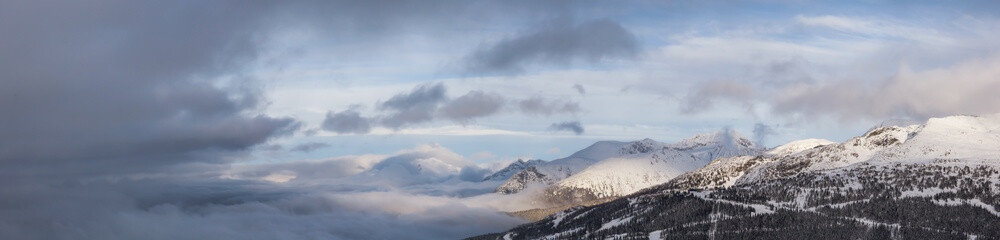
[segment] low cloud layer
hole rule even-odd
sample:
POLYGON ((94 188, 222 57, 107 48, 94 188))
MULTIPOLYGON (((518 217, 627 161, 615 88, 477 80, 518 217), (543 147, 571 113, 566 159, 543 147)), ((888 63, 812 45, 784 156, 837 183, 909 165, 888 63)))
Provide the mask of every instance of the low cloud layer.
POLYGON ((515 112, 528 115, 570 115, 577 114, 581 110, 579 104, 575 102, 545 98, 537 96, 518 100, 494 93, 477 90, 470 91, 465 94, 453 99, 447 98, 447 88, 441 83, 420 85, 409 91, 396 94, 388 100, 377 104, 377 116, 367 117, 361 116, 359 112, 352 110, 347 110, 339 112, 328 112, 322 126, 322 129, 340 134, 364 134, 370 132, 372 126, 382 126, 397 130, 437 120, 446 120, 461 124, 468 124, 479 118, 491 116, 506 111, 515 112))
POLYGON ((534 64, 551 65, 569 65, 576 61, 594 63, 608 59, 633 59, 639 54, 639 45, 633 34, 616 22, 607 19, 586 22, 578 24, 572 24, 564 22, 558 22, 546 27, 504 40, 478 50, 469 56, 466 68, 468 72, 482 74, 507 73, 515 73, 523 71, 530 65, 534 64))

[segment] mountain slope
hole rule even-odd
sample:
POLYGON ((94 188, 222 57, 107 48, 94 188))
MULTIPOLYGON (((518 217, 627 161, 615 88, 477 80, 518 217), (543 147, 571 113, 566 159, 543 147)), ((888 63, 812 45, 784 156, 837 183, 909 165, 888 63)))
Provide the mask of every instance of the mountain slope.
POLYGON ((822 146, 836 143, 825 139, 805 139, 791 142, 784 145, 779 146, 766 152, 767 155, 780 156, 790 155, 801 152, 805 150, 811 149, 822 146))
POLYGON ((832 141, 821 139, 806 139, 791 142, 768 151, 762 156, 740 156, 716 159, 703 167, 683 174, 671 180, 666 184, 672 187, 681 189, 729 187, 735 184, 737 179, 741 177, 749 170, 758 166, 776 161, 781 158, 797 154, 803 151, 814 149, 823 146, 833 144, 832 141))
POLYGON ((607 238, 652 239, 718 238, 723 239, 891 239, 1000 239, 1000 189, 1000 114, 982 117, 963 116, 932 119, 922 125, 881 127, 842 143, 827 145, 784 156, 737 157, 718 160, 694 172, 744 173, 729 187, 716 181, 678 183, 681 178, 601 205, 574 208, 551 216, 538 222, 523 225, 505 232, 480 236, 474 239, 603 239, 607 238), (712 184, 724 188, 695 190, 712 184), (719 167, 733 168, 732 172, 719 167))
POLYGON ((737 132, 732 130, 704 134, 699 134, 675 143, 667 144, 645 139, 628 144, 620 149, 618 156, 601 161, 576 174, 554 184, 546 192, 546 199, 553 202, 566 204, 626 195, 642 189, 663 183, 684 173, 704 166, 715 158, 742 155, 760 155, 763 150, 737 132))
POLYGON ((600 141, 565 158, 555 160, 528 167, 514 174, 501 184, 494 192, 508 194, 518 192, 533 184, 552 184, 572 175, 599 161, 617 155, 617 150, 629 143, 614 141, 600 141))

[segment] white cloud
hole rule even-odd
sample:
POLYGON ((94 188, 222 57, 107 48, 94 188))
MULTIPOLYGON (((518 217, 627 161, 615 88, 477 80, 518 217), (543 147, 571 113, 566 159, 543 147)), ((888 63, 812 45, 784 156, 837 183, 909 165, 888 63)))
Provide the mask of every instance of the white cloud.
POLYGON ((815 26, 824 27, 839 31, 846 34, 858 37, 890 37, 918 41, 931 44, 943 45, 947 45, 955 43, 955 39, 950 38, 948 34, 934 29, 921 27, 914 25, 917 23, 905 23, 886 19, 849 17, 828 15, 807 17, 799 15, 795 19, 796 21, 807 26, 815 26))

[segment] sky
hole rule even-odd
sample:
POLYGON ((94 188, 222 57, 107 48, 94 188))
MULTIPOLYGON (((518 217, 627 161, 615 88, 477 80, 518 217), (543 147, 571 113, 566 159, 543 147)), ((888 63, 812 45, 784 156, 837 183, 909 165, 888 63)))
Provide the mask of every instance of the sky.
POLYGON ((173 239, 189 237, 345 239, 410 237, 431 239, 502 230, 522 222, 494 212, 514 207, 502 196, 482 195, 490 186, 471 181, 518 158, 557 160, 600 140, 628 141, 649 138, 669 143, 700 133, 732 128, 763 145, 773 147, 796 139, 815 138, 844 141, 884 121, 921 121, 930 117, 1000 112, 1000 5, 995 1, 539 1, 38 1, 0 1, 0 178, 0 239, 122 238, 173 239), (440 171, 413 176, 411 166, 441 166, 440 171), (411 206, 393 207, 383 199, 409 199, 411 206), (385 226, 399 231, 376 231, 372 226, 385 226))

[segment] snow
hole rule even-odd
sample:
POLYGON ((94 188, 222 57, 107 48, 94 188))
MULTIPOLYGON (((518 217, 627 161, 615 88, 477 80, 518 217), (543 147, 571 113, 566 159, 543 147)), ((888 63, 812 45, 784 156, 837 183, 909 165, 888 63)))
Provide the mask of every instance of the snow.
POLYGON ((532 166, 544 163, 546 162, 542 160, 530 160, 526 161, 522 159, 518 159, 511 163, 504 168, 495 172, 492 174, 484 178, 483 181, 504 181, 508 179, 513 175, 520 171, 532 166))
POLYGON ((605 230, 629 222, 634 217, 629 216, 629 217, 614 219, 606 223, 602 224, 601 228, 596 231, 599 231, 605 230))
POLYGON ((955 192, 952 190, 947 190, 934 187, 936 188, 927 188, 920 191, 911 190, 903 191, 901 194, 900 198, 921 197, 932 197, 940 193, 947 192, 955 192))
POLYGON ((555 214, 554 213, 555 219, 551 222, 553 222, 553 228, 558 226, 565 217, 567 214, 565 211, 563 212, 559 212, 555 214))
POLYGON ((934 200, 935 204, 946 206, 969 205, 982 208, 987 211, 994 215, 1000 216, 1000 211, 997 211, 995 207, 989 204, 985 203, 978 199, 950 199, 948 200, 934 200))
MULTIPOLYGON (((600 161, 617 155, 619 149, 629 143, 614 141, 599 141, 586 148, 576 152, 568 157, 534 165, 535 172, 541 174, 542 179, 533 178, 524 178, 510 177, 500 185, 497 192, 514 193, 524 189, 527 186, 533 183, 551 184, 566 178, 583 170, 589 166, 600 161), (526 179, 528 182, 518 182, 526 179)), ((526 174, 523 170, 513 175, 526 174)))
POLYGON ((663 239, 661 235, 662 230, 658 230, 649 233, 648 238, 650 240, 661 240, 663 239))
POLYGON ((802 140, 798 140, 776 147, 773 149, 766 152, 765 154, 768 155, 780 156, 791 155, 801 152, 805 150, 812 149, 816 147, 827 145, 836 143, 825 139, 804 139, 802 140))
POLYGON ((584 229, 583 227, 580 227, 576 228, 565 231, 558 233, 545 236, 544 239, 556 239, 562 236, 567 235, 580 231, 584 229))
POLYGON ((698 134, 690 138, 684 139, 676 143, 667 144, 648 139, 639 140, 624 146, 618 151, 621 155, 603 160, 590 166, 576 174, 554 184, 552 193, 562 189, 585 189, 591 191, 596 197, 610 197, 623 196, 650 187, 664 183, 680 175, 702 167, 715 159, 740 155, 760 155, 763 150, 735 131, 730 130, 706 134, 698 134))
POLYGON ((621 234, 617 234, 609 236, 604 239, 608 240, 613 240, 627 236, 626 232, 621 234))

